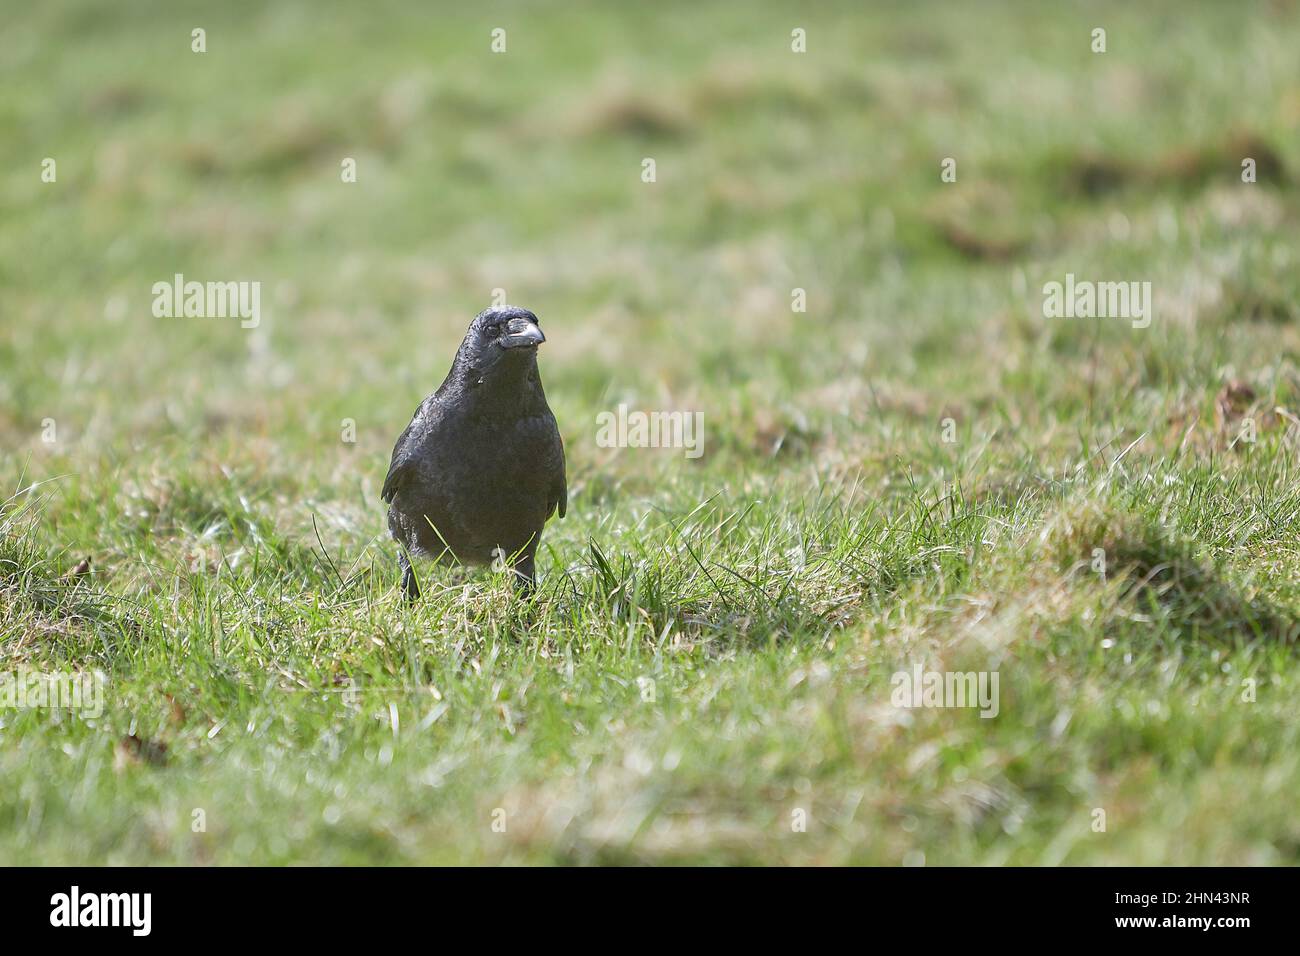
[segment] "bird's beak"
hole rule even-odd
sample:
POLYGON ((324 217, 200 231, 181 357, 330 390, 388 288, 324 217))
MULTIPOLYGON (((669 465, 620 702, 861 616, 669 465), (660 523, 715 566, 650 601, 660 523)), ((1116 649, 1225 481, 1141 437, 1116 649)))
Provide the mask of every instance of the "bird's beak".
POLYGON ((528 319, 520 318, 509 319, 506 329, 507 334, 502 336, 497 340, 502 347, 508 349, 524 347, 535 347, 545 341, 545 337, 538 325, 528 319))

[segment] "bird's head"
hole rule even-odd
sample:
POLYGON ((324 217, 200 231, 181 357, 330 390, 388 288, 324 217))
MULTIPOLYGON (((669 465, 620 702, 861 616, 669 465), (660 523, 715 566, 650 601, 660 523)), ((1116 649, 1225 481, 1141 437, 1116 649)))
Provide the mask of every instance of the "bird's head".
POLYGON ((536 367, 537 346, 546 340, 535 314, 525 309, 507 305, 487 309, 477 315, 471 324, 456 357, 456 364, 472 379, 471 384, 483 384, 491 380, 506 380, 521 374, 525 375, 536 367))

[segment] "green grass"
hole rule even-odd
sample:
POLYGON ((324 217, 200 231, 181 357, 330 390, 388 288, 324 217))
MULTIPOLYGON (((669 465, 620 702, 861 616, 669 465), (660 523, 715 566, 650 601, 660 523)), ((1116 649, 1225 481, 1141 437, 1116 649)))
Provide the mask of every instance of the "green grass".
POLYGON ((37 4, 6 26, 0 57, 0 560, 0 670, 103 672, 107 701, 98 718, 52 708, 0 710, 0 863, 443 863, 1298 864, 1300 625, 1300 196, 1300 4, 863 4, 478 5, 437 11, 420 4, 37 4), (541 371, 569 453, 570 514, 544 534, 537 600, 522 604, 499 575, 423 569, 424 601, 404 607, 379 495, 393 439, 444 374, 466 325, 499 286, 546 323, 541 371), (704 412, 705 454, 596 447, 596 415, 617 405, 704 412), (179 272, 192 279, 262 281, 263 321, 153 318, 150 286, 179 272), (1041 287, 1065 277, 1152 282, 1155 321, 1043 319, 1041 287), (928 669, 998 672, 1000 713, 892 707, 890 676, 919 662, 928 669), (1241 156, 1257 156, 1260 182, 1240 182, 1241 156), (1108 29, 1108 53, 1089 52, 1092 27, 1108 29), (359 182, 340 183, 342 157, 358 159, 359 182), (508 53, 488 52, 495 26, 508 29, 508 53), (808 30, 808 53, 789 52, 793 27, 808 30), (193 27, 207 29, 207 54, 189 52, 193 27), (940 183, 939 163, 957 158, 958 182, 940 183), (57 183, 40 182, 42 158, 57 159, 57 183), (658 182, 640 182, 642 158, 656 158, 658 182), (793 288, 807 290, 807 313, 790 311, 793 288))

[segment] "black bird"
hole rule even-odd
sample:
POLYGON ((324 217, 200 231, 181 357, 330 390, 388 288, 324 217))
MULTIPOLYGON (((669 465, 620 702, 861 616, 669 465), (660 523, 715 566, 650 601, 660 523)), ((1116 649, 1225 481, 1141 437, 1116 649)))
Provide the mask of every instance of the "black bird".
POLYGON ((512 562, 519 586, 530 592, 535 582, 534 558, 543 527, 553 513, 567 514, 567 491, 564 451, 557 425, 544 393, 537 365, 537 348, 545 339, 535 315, 526 309, 504 306, 482 311, 471 324, 442 385, 420 404, 395 446, 381 495, 389 503, 388 528, 400 547, 401 585, 409 601, 420 593, 408 556, 415 555, 446 563, 486 564, 500 557, 512 562))

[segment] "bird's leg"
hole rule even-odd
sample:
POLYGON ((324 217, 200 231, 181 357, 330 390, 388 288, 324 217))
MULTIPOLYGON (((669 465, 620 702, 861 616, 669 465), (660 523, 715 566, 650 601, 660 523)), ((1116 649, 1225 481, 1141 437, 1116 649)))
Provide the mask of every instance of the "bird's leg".
POLYGON ((401 586, 406 598, 407 603, 414 603, 420 596, 420 590, 409 558, 404 550, 399 549, 399 563, 401 570, 401 586))
POLYGON ((535 590, 535 563, 534 558, 537 544, 532 543, 513 565, 515 590, 523 597, 531 596, 535 590))

